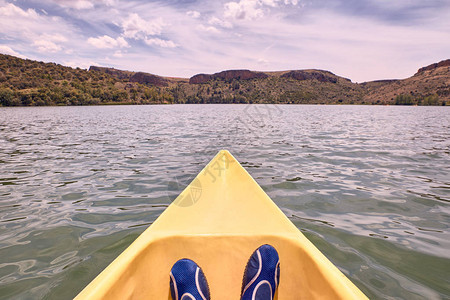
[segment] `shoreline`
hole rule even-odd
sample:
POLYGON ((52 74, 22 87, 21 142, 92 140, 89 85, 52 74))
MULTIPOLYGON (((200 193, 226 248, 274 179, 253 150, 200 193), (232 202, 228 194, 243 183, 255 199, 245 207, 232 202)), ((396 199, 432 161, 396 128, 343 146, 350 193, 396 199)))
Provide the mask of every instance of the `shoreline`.
POLYGON ((112 103, 94 104, 72 105, 26 105, 8 106, 4 106, 0 105, 0 108, 19 108, 17 107, 25 108, 48 107, 96 107, 119 106, 163 106, 202 105, 240 105, 244 106, 251 105, 274 105, 297 106, 370 106, 385 107, 389 106, 394 107, 450 107, 450 103, 446 103, 445 105, 413 105, 391 104, 362 104, 358 103, 352 104, 335 104, 331 103, 327 104, 316 104, 294 103, 231 103, 132 103, 125 102, 121 103, 112 103))

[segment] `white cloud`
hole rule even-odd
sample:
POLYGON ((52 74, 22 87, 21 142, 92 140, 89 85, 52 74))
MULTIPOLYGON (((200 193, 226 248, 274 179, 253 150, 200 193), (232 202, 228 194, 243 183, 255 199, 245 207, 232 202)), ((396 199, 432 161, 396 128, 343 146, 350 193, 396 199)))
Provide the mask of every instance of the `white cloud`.
POLYGON ((49 0, 52 2, 61 7, 66 8, 78 10, 89 10, 102 5, 110 7, 114 6, 118 3, 117 2, 116 0, 49 0))
POLYGON ((5 45, 0 45, 0 53, 14 56, 22 58, 26 58, 26 57, 17 52, 10 47, 5 45))
POLYGON ((48 53, 54 53, 62 51, 69 39, 71 43, 79 40, 78 36, 74 33, 73 27, 60 17, 48 15, 38 8, 34 9, 23 9, 10 3, 0 0, 0 36, 4 39, 9 41, 8 46, 18 49, 28 49, 24 52, 29 57, 33 57, 33 52, 48 53))
POLYGON ((47 40, 36 40, 33 44, 33 46, 35 46, 39 52, 43 52, 45 53, 49 52, 52 53, 58 52, 62 50, 62 46, 58 45, 51 41, 47 40))
POLYGON ((76 1, 71 0, 73 1, 68 1, 68 3, 72 3, 71 4, 67 6, 71 6, 73 8, 80 10, 86 9, 90 9, 94 8, 94 4, 92 2, 84 0, 76 1))
POLYGON ((62 50, 62 46, 58 43, 63 43, 67 41, 67 38, 62 35, 63 34, 56 33, 54 34, 44 34, 35 39, 32 46, 36 47, 39 52, 44 52, 44 53, 48 52, 53 53, 58 52, 62 50))
MULTIPOLYGON (((268 5, 266 6, 276 7, 281 0, 260 0, 261 4, 268 5)), ((284 0, 282 2, 286 5, 296 5, 298 4, 298 0, 284 0)))
POLYGON ((114 57, 121 58, 123 57, 123 52, 119 50, 117 51, 113 54, 114 57))
POLYGON ((101 0, 102 3, 107 6, 115 6, 117 4, 117 0, 101 0))
POLYGON ((150 46, 157 46, 165 48, 174 48, 178 46, 173 42, 174 41, 160 39, 158 38, 151 38, 149 39, 145 39, 145 43, 150 46))
POLYGON ((126 40, 122 37, 117 37, 119 38, 115 39, 107 35, 106 35, 95 38, 92 37, 88 39, 88 43, 92 45, 97 48, 103 49, 120 48, 129 47, 129 45, 126 40))
POLYGON ((189 17, 193 17, 192 18, 196 19, 200 18, 201 14, 200 12, 196 11, 189 11, 186 13, 189 17))
MULTIPOLYGON (((136 13, 130 13, 126 19, 120 24, 123 32, 122 37, 145 41, 144 42, 149 46, 155 46, 165 48, 176 48, 177 44, 171 40, 167 40, 156 37, 161 35, 164 27, 166 25, 161 17, 156 18, 149 21, 145 20, 136 13)), ((199 12, 191 12, 192 17, 200 16, 199 12)))
POLYGON ((268 6, 274 7, 278 6, 277 5, 278 0, 261 0, 261 3, 268 6))
POLYGON ((83 0, 53 0, 54 3, 60 6, 65 8, 69 8, 79 10, 85 10, 94 8, 94 3, 91 2, 93 1, 83 0))
POLYGON ((158 18, 150 22, 143 19, 136 13, 132 13, 121 24, 123 32, 124 37, 136 39, 144 39, 150 35, 161 35, 164 24, 162 18, 158 18))
POLYGON ((224 7, 225 9, 224 13, 225 17, 237 19, 241 19, 250 20, 259 18, 264 16, 264 12, 261 8, 261 3, 257 0, 240 0, 240 2, 231 2, 225 3, 224 7))
POLYGON ((221 32, 215 27, 213 26, 206 26, 202 24, 201 24, 196 27, 198 30, 212 33, 217 33, 221 32))
POLYGON ((234 27, 233 26, 230 22, 222 20, 216 17, 211 17, 208 22, 208 24, 215 26, 217 26, 230 29, 230 28, 234 27))
POLYGON ((38 16, 37 12, 33 9, 24 10, 17 6, 11 3, 9 3, 4 6, 0 8, 0 16, 9 17, 21 17, 32 18, 34 19, 38 17, 38 16))
MULTIPOLYGON (((268 7, 275 8, 281 0, 241 0, 238 2, 231 2, 225 3, 224 7, 225 9, 224 13, 225 17, 236 19, 245 20, 252 20, 264 17, 265 13, 264 7, 268 7)), ((297 5, 299 0, 285 0, 282 2, 286 5, 292 4, 293 5, 297 5)))

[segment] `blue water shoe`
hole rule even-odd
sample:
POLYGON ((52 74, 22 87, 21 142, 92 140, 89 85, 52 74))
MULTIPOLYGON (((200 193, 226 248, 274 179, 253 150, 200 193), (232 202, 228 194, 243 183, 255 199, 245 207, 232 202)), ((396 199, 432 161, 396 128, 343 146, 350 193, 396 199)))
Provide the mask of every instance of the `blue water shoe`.
POLYGON ((209 287, 202 269, 193 261, 189 259, 180 259, 173 266, 170 273, 170 291, 173 300, 210 300, 210 294, 209 287))
POLYGON ((251 256, 245 269, 242 286, 241 295, 241 300, 273 300, 279 282, 280 270, 279 257, 277 251, 271 246, 266 244, 259 247, 251 256))

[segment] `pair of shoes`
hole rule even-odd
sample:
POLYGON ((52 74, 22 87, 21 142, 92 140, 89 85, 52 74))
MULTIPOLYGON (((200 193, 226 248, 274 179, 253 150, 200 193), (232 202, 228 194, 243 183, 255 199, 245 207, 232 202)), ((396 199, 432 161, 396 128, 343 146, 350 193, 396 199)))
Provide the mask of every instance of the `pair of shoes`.
MULTIPOLYGON (((274 296, 279 283, 280 270, 279 257, 277 251, 271 246, 266 244, 261 246, 253 252, 246 266, 243 279, 241 293, 241 300, 272 300, 274 296)), ((193 261, 189 259, 181 259, 173 265, 170 275, 170 287, 171 295, 173 300, 210 300, 210 294, 209 287, 202 269, 193 261)))

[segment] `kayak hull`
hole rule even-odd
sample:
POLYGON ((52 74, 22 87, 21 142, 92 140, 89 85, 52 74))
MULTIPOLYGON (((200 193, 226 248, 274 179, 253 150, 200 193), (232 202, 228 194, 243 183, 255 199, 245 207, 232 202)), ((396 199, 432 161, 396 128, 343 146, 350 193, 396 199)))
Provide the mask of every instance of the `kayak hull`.
POLYGON ((178 259, 185 258, 192 259, 203 269, 210 287, 211 299, 239 299, 243 273, 247 262, 254 250, 263 244, 270 244, 278 251, 280 259, 280 283, 275 299, 367 299, 363 293, 346 277, 297 229, 228 151, 221 151, 148 229, 78 295, 76 299, 170 299, 169 282, 169 273, 172 266, 178 259))

